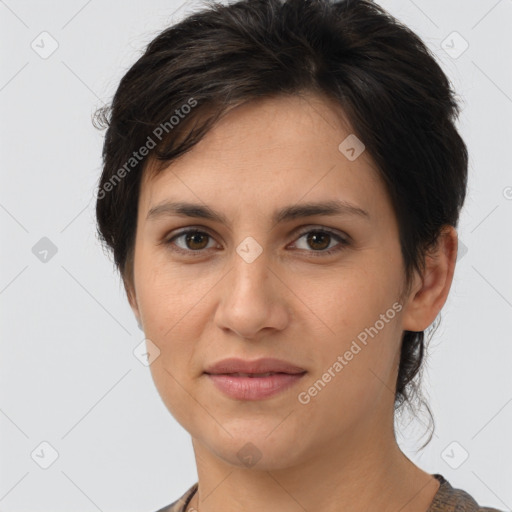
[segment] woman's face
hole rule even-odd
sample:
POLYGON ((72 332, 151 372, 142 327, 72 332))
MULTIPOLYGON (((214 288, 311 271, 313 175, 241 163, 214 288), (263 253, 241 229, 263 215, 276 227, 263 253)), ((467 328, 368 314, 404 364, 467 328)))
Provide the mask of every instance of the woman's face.
POLYGON ((391 435, 393 405, 402 330, 421 330, 407 318, 407 302, 399 302, 404 280, 396 217, 385 189, 367 153, 358 144, 340 122, 333 106, 314 96, 267 99, 235 108, 198 144, 158 176, 143 180, 140 194, 134 260, 134 292, 131 303, 144 328, 146 337, 161 351, 150 367, 158 391, 173 417, 212 455, 242 467, 250 454, 262 469, 283 468, 336 448, 356 446, 373 431, 373 439, 391 435), (306 371, 300 378, 290 379, 292 385, 269 397, 247 399, 226 395, 204 371, 211 365, 231 356, 251 361, 266 357, 282 359, 306 371), (351 206, 333 214, 292 215, 276 217, 277 213, 290 208, 338 201, 351 206), (165 203, 190 203, 217 213, 223 220, 180 215, 165 203), (178 236, 191 227, 200 232, 194 236, 178 236))

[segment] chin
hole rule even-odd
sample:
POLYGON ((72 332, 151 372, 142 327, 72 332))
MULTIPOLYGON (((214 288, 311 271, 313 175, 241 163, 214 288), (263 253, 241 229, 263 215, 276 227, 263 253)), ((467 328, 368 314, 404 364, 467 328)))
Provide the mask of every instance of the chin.
POLYGON ((298 461, 300 453, 293 437, 288 435, 283 431, 280 436, 275 433, 268 435, 276 425, 274 425, 263 434, 259 432, 252 434, 248 428, 243 435, 237 435, 231 431, 233 437, 219 445, 219 439, 212 440, 214 444, 205 446, 218 457, 222 459, 227 463, 239 469, 270 471, 280 470, 295 465, 298 461))

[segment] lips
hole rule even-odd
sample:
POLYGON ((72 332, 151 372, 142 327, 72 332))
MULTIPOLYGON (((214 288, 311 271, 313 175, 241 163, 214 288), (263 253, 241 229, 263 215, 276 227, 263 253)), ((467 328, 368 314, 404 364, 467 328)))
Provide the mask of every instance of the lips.
POLYGON ((211 365, 206 368, 204 373, 215 375, 227 375, 243 377, 265 377, 276 374, 289 374, 293 375, 305 373, 306 370, 289 362, 283 360, 272 358, 263 358, 251 361, 238 358, 227 358, 211 365))
POLYGON ((270 375, 257 377, 257 374, 249 374, 249 376, 243 376, 239 374, 205 374, 206 378, 215 385, 218 390, 231 399, 243 401, 265 400, 282 393, 294 386, 303 378, 306 373, 306 372, 292 374, 284 373, 271 373, 270 375))
POLYGON ((268 399, 281 393, 295 385, 303 378, 308 371, 287 361, 273 358, 263 358, 251 361, 238 358, 228 358, 208 366, 204 372, 209 380, 226 396, 239 401, 262 400, 268 399))

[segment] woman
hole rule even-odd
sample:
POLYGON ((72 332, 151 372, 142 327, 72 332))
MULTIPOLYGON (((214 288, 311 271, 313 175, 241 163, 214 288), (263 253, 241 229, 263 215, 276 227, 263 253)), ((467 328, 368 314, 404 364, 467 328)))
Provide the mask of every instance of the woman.
POLYGON ((482 509, 468 493, 454 488, 441 475, 424 472, 404 455, 395 441, 394 413, 417 393, 414 380, 421 368, 425 334, 448 298, 457 255, 457 223, 466 192, 468 154, 454 124, 459 110, 448 80, 420 38, 370 1, 243 0, 229 5, 213 4, 158 35, 123 78, 110 107, 99 111, 96 119, 108 128, 103 151, 104 167, 98 190, 97 215, 100 236, 113 253, 131 306, 147 339, 148 360, 155 383, 168 410, 192 436, 199 481, 163 511, 372 510, 411 512, 482 509))

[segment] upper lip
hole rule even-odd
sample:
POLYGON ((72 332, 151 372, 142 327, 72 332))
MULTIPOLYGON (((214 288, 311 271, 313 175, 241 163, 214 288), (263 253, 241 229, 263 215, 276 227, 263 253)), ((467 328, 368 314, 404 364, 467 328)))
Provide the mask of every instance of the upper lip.
POLYGON ((220 361, 209 366, 205 369, 205 373, 212 374, 249 373, 248 374, 266 373, 269 372, 295 374, 304 373, 306 370, 285 361, 273 358, 263 358, 251 361, 238 358, 229 358, 220 361))

